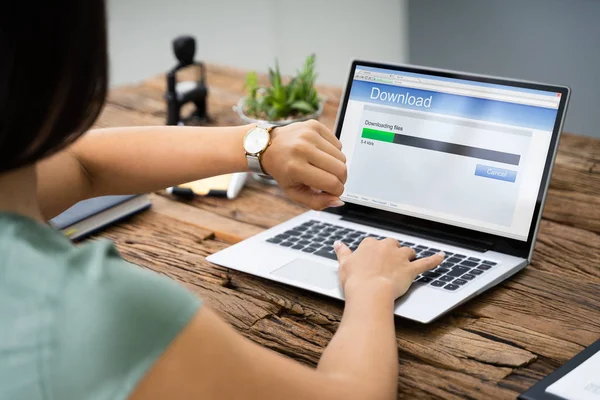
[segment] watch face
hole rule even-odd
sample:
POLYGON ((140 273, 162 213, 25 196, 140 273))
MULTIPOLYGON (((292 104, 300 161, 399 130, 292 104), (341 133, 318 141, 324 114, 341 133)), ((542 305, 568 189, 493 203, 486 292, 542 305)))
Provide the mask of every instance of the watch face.
POLYGON ((244 148, 246 152, 251 154, 255 154, 259 153, 265 149, 269 143, 270 137, 269 133, 264 129, 256 127, 249 131, 246 135, 244 139, 244 148))

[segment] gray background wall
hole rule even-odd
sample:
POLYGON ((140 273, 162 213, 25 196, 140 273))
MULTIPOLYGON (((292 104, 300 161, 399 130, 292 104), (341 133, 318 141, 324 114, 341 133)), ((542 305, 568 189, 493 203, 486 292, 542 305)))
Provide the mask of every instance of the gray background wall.
POLYGON ((165 71, 175 64, 171 48, 172 39, 181 34, 191 34, 197 38, 197 57, 204 61, 264 72, 278 59, 283 73, 291 75, 301 66, 306 56, 313 52, 317 54, 317 66, 320 83, 343 85, 347 76, 350 59, 356 57, 387 60, 393 62, 407 62, 407 0, 283 0, 108 0, 109 51, 111 59, 111 85, 117 85, 136 82, 165 71))
POLYGON ((566 123, 566 131, 600 137, 600 0, 368 0, 219 0, 108 0, 111 67, 111 84, 116 85, 136 82, 167 70, 174 62, 169 43, 178 34, 189 33, 198 38, 198 57, 205 61, 263 71, 278 57, 284 74, 292 74, 308 53, 317 52, 318 59, 319 82, 342 86, 345 79, 349 60, 354 57, 419 64, 570 85, 574 92, 566 123))
POLYGON ((409 0, 409 59, 411 63, 547 82, 565 84, 572 88, 572 96, 565 127, 565 131, 600 137, 600 1, 588 0, 409 0))

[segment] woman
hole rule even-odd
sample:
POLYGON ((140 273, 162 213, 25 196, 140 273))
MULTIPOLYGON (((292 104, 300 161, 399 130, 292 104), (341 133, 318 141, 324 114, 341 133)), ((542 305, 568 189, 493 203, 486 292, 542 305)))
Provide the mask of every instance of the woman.
MULTIPOLYGON (((108 242, 95 242, 76 247, 44 223, 79 200, 100 195, 151 191, 207 176, 248 170, 241 139, 252 126, 224 128, 179 128, 167 127, 110 129, 81 136, 95 120, 105 99, 107 83, 105 8, 103 0, 61 0, 37 3, 11 2, 0 16, 0 399, 146 399, 150 398, 261 399, 386 399, 395 397, 398 368, 393 313, 394 300, 405 293, 416 275, 442 262, 443 254, 412 262, 413 250, 398 247, 396 240, 365 240, 354 254, 340 242, 335 244, 346 302, 342 323, 314 370, 265 349, 243 338, 188 292, 170 280, 124 262, 108 242)), ((347 175, 340 143, 323 124, 313 121, 273 129, 272 144, 263 155, 263 165, 291 198, 315 209, 341 205, 339 198, 347 175)))

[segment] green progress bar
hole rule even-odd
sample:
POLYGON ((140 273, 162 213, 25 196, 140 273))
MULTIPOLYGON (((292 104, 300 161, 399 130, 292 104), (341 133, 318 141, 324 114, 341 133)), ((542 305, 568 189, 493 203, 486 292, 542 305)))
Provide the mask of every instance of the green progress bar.
POLYGON ((395 133, 372 129, 367 128, 363 128, 362 133, 362 138, 392 143, 394 140, 395 133))

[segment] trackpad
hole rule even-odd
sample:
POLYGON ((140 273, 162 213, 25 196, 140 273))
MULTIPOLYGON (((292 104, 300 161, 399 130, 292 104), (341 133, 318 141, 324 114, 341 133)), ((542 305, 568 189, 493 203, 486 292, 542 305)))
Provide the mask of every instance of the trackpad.
POLYGON ((270 273, 277 276, 296 281, 315 286, 323 289, 330 290, 337 288, 339 284, 337 269, 330 266, 306 259, 297 259, 270 273))

